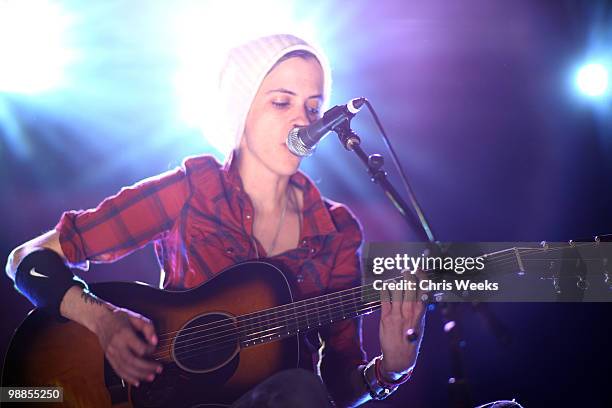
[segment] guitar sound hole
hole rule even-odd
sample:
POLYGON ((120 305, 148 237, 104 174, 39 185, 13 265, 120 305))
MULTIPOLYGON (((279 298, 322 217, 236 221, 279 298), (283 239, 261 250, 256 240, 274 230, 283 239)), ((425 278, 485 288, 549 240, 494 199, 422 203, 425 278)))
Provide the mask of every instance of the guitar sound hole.
POLYGON ((234 357, 238 351, 239 343, 239 333, 235 322, 229 315, 218 313, 210 313, 195 318, 185 325, 180 331, 173 345, 173 352, 176 364, 185 370, 196 373, 202 373, 215 370, 224 365, 234 357))

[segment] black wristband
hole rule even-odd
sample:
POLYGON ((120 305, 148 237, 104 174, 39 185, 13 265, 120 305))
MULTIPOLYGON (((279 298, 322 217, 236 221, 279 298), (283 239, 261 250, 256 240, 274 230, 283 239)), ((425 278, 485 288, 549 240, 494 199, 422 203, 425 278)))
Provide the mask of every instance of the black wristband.
POLYGON ((49 314, 59 319, 63 319, 60 313, 60 304, 66 292, 73 286, 78 285, 87 290, 87 285, 72 273, 70 269, 66 266, 62 258, 55 252, 49 249, 41 249, 32 252, 22 259, 17 269, 15 277, 15 287, 33 303, 38 308, 42 309, 49 314))

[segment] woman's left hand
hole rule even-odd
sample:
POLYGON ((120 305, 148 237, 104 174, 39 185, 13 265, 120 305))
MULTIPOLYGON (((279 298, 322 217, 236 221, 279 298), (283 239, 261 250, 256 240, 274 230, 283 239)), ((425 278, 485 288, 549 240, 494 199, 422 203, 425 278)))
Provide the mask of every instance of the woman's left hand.
POLYGON ((425 313, 426 307, 421 297, 424 292, 418 289, 419 282, 426 275, 418 270, 416 274, 405 273, 405 279, 409 282, 415 282, 416 290, 396 290, 385 293, 381 291, 381 316, 379 330, 380 345, 383 353, 382 366, 382 374, 393 381, 409 370, 415 365, 419 347, 423 334, 425 322, 425 313))

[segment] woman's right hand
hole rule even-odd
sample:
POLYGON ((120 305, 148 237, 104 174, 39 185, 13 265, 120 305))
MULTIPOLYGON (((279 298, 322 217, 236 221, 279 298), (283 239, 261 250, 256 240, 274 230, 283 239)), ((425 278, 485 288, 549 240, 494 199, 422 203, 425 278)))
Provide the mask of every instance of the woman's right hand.
POLYGON ((98 318, 94 331, 97 335, 106 357, 113 368, 120 377, 134 386, 139 386, 141 380, 153 381, 156 374, 162 373, 162 365, 147 358, 155 349, 158 341, 153 324, 148 318, 126 309, 114 307, 109 312, 98 318))

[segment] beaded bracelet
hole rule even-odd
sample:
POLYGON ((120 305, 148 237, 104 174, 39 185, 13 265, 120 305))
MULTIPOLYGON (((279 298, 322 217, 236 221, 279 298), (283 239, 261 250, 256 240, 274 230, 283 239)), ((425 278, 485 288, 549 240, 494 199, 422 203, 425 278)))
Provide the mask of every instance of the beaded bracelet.
POLYGON ((409 379, 412 372, 412 369, 407 373, 401 376, 398 380, 390 381, 384 379, 381 372, 380 365, 382 360, 382 356, 377 356, 367 364, 362 373, 363 379, 371 397, 375 400, 383 400, 396 390, 399 386, 401 384, 405 382, 409 379), (371 379, 370 379, 367 373, 369 372, 372 367, 374 374, 371 379))
POLYGON ((407 382, 411 375, 413 370, 411 369, 406 373, 396 380, 387 380, 383 378, 381 370, 382 356, 375 357, 375 376, 379 386, 385 388, 395 388, 404 383, 407 382))

